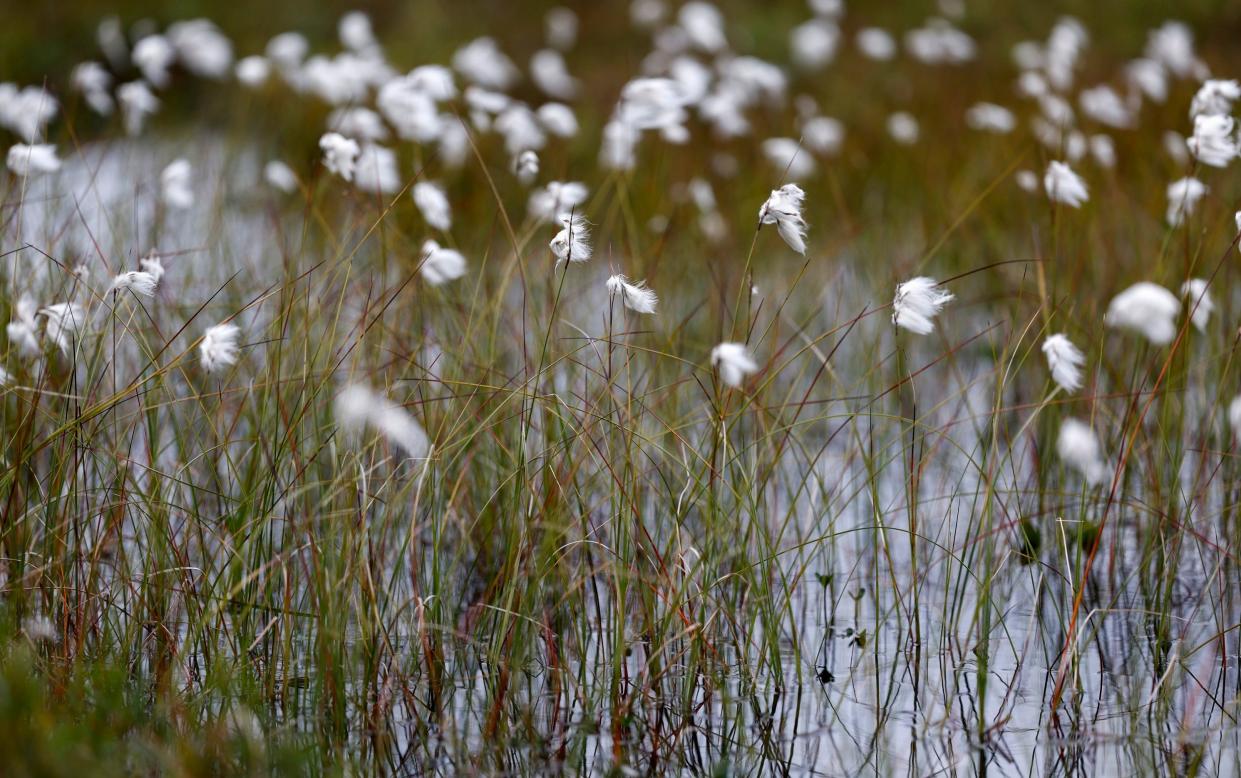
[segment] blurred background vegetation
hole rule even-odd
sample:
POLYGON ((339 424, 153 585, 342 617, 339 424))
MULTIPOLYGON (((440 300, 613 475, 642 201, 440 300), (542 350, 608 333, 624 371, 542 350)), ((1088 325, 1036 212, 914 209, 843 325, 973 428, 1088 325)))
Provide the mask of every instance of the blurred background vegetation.
MULTIPOLYGON (((99 56, 94 34, 101 19, 116 15, 128 31, 200 16, 212 19, 233 39, 237 56, 261 52, 267 40, 283 31, 298 30, 308 37, 314 50, 336 50, 336 21, 349 10, 367 11, 391 61, 400 66, 446 61, 453 50, 472 37, 491 34, 521 64, 543 44, 542 25, 546 10, 561 5, 575 10, 581 21, 580 41, 569 62, 578 72, 616 72, 618 84, 630 75, 647 48, 644 35, 628 23, 628 0, 269 0, 256 3, 180 0, 3 0, 0 4, 0 80, 27 83, 63 79, 74 63, 99 56)), ((1106 60, 1139 54, 1148 29, 1169 18, 1189 22, 1198 36, 1199 49, 1207 55, 1232 48, 1241 37, 1241 3, 1228 0, 1061 0, 1046 2, 966 0, 960 26, 977 39, 983 62, 1005 57, 1013 41, 1028 38, 1042 39, 1056 18, 1069 13, 1081 19, 1093 35, 1092 53, 1106 60)), ((731 23, 729 32, 738 50, 783 60, 790 26, 810 16, 805 0, 718 0, 731 23)), ((896 0, 877 3, 846 3, 845 32, 866 25, 888 26, 898 33, 940 13, 934 0, 896 0)), ((589 95, 610 103, 614 95, 592 90, 589 95)))

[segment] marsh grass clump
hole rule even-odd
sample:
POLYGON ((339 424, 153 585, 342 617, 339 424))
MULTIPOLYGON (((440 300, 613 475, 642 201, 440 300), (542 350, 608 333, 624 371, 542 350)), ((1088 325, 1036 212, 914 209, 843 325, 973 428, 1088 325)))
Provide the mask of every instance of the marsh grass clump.
POLYGON ((1101 20, 941 4, 940 17, 818 0, 751 9, 724 3, 643 0, 537 13, 496 6, 485 24, 462 6, 408 19, 355 12, 323 24, 252 40, 227 7, 217 20, 101 20, 94 50, 25 85, 0 83, 0 129, 9 143, 0 191, 0 431, 0 762, 10 774, 933 774, 1217 774, 1234 762, 1239 624, 1238 312, 1237 55, 1214 37, 1214 18, 1101 20))

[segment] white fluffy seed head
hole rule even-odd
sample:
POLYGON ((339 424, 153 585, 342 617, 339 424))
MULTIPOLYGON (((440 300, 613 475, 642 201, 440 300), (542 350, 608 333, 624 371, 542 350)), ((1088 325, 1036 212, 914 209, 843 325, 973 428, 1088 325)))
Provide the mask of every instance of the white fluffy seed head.
POLYGON ((1166 345, 1175 338, 1177 330, 1175 321, 1182 307, 1176 296, 1162 286, 1148 282, 1141 282, 1128 288, 1112 299, 1104 318, 1104 323, 1110 327, 1129 330, 1143 335, 1155 345, 1166 345))
POLYGON ((424 181, 413 185, 412 196, 425 221, 431 226, 441 231, 447 231, 452 227, 451 208, 447 197, 443 189, 438 184, 424 181))
POLYGON ((946 304, 954 299, 953 295, 942 288, 934 279, 927 277, 916 277, 898 285, 894 296, 892 321, 895 325, 921 335, 930 334, 934 329, 934 317, 938 315, 946 304))
POLYGON ((420 271, 424 279, 433 286, 438 286, 461 277, 466 273, 466 262, 462 254, 454 250, 441 247, 435 240, 426 240, 423 245, 422 250, 423 259, 420 267, 420 271))
POLYGON ((425 458, 429 451, 429 441, 423 429, 404 408, 369 388, 358 384, 351 384, 338 393, 333 404, 334 414, 338 424, 348 432, 356 433, 367 427, 373 428, 393 444, 402 449, 411 458, 425 458))
POLYGON ((236 363, 238 358, 238 341, 240 334, 239 327, 231 323, 221 323, 208 328, 205 332, 199 347, 201 364, 208 373, 215 373, 236 363))
POLYGON ((189 161, 182 158, 174 161, 164 168, 160 176, 162 199, 166 206, 174 209, 183 210, 192 206, 195 199, 191 183, 193 174, 193 170, 189 161))
POLYGON ((638 313, 649 314, 655 313, 658 300, 656 293, 652 290, 646 287, 644 282, 631 283, 622 275, 613 275, 607 279, 606 286, 610 293, 614 295, 620 294, 625 307, 638 313))
POLYGON ((1204 332, 1215 307, 1215 303, 1208 290, 1208 283, 1205 279, 1193 278, 1184 282, 1181 288, 1181 295, 1186 298, 1186 305, 1191 314, 1191 322, 1198 331, 1204 332))
POLYGON ((576 209, 587 200, 588 191, 585 185, 579 182, 569 182, 551 181, 543 187, 532 192, 529 199, 528 208, 531 215, 543 222, 553 224, 560 222, 563 217, 576 209))
POLYGON ((139 260, 140 269, 152 276, 153 280, 157 284, 161 281, 165 273, 165 269, 163 265, 162 260, 157 253, 153 252, 146 257, 139 260))
POLYGON ((55 146, 48 144, 26 144, 20 143, 12 146, 8 151, 6 160, 7 166, 14 174, 25 177, 55 172, 61 168, 61 161, 57 156, 55 146))
POLYGON ((532 184, 537 178, 540 166, 539 158, 536 152, 532 150, 525 150, 516 156, 513 161, 513 170, 520 183, 525 186, 532 184))
POLYGON ((322 151, 324 164, 329 171, 339 176, 346 181, 353 181, 357 159, 360 153, 360 148, 357 142, 335 132, 329 132, 320 137, 319 145, 322 151))
POLYGON ((10 342, 18 349, 18 353, 24 358, 29 359, 38 356, 41 351, 37 336, 38 324, 36 318, 38 310, 38 305, 30 296, 22 294, 13 309, 14 318, 6 325, 6 334, 10 342))
POLYGON ((1065 463, 1079 472, 1091 486, 1098 485, 1106 480, 1110 469, 1105 460, 1100 442, 1090 426, 1074 418, 1069 418, 1062 423, 1058 436, 1056 445, 1058 455, 1065 463))
POLYGON ((589 227, 584 218, 578 214, 562 216, 561 220, 562 228, 549 243, 549 247, 557 259, 558 263, 563 261, 582 262, 589 260, 592 255, 589 227))
POLYGON ((1233 103, 1241 97, 1241 85, 1236 80, 1208 79, 1202 85, 1191 102, 1190 117, 1195 120, 1201 116, 1228 116, 1232 111, 1233 103))
POLYGON ((117 99, 121 107, 123 123, 127 134, 131 136, 135 136, 141 133, 148 117, 158 111, 161 104, 144 81, 139 80, 123 84, 117 88, 117 99))
POLYGON ((131 291, 138 295, 149 297, 153 296, 159 279, 151 272, 143 270, 141 271, 126 271, 115 276, 108 291, 114 293, 119 293, 126 290, 131 291))
POLYGON ((911 113, 900 111, 890 115, 887 120, 886 127, 889 134, 896 142, 902 145, 911 145, 917 142, 920 134, 920 127, 916 118, 911 113))
POLYGON ((47 338, 66 354, 72 351, 74 346, 74 341, 77 335, 86 325, 85 311, 80 304, 69 302, 49 305, 40 310, 40 314, 46 318, 45 331, 47 338))
POLYGON ((774 224, 783 240, 796 252, 804 255, 806 251, 805 237, 807 226, 802 214, 805 192, 796 184, 789 183, 773 191, 760 209, 759 216, 760 224, 774 224))
POLYGON ((1083 353, 1063 334, 1053 334, 1046 338, 1042 347, 1054 381, 1066 392, 1074 392, 1082 387, 1082 367, 1086 361, 1083 353))
POLYGON ((1206 165, 1219 168, 1227 167, 1241 152, 1235 132, 1235 123, 1232 117, 1227 115, 1199 115, 1194 118, 1194 132, 1186 142, 1186 146, 1193 157, 1206 165))
POLYGON ((298 187, 299 183, 297 175, 290 166, 280 160, 273 160, 266 163, 263 173, 264 181, 270 186, 286 194, 294 192, 298 187))
POLYGON ((717 345, 711 352, 711 363, 719 373, 721 380, 727 385, 734 388, 740 388, 746 376, 757 372, 759 368, 747 347, 743 343, 725 342, 717 345))
POLYGON ((1066 163, 1059 161, 1051 161, 1043 179, 1044 188, 1048 196, 1052 201, 1068 205, 1074 208, 1078 208, 1090 198, 1084 180, 1073 171, 1066 163))
POLYGON ((966 111, 966 124, 976 130, 998 134, 1008 134, 1016 128, 1016 120, 1012 112, 1006 108, 992 103, 982 102, 974 105, 966 111))
POLYGON ((1174 182, 1167 187, 1167 203, 1166 220, 1171 227, 1179 227, 1184 223, 1186 218, 1192 215, 1199 201, 1207 193, 1207 187, 1200 181, 1191 177, 1186 177, 1174 182))
POLYGON ((1227 414, 1229 425, 1233 435, 1234 440, 1241 441, 1241 394, 1231 400, 1227 410, 1227 414))

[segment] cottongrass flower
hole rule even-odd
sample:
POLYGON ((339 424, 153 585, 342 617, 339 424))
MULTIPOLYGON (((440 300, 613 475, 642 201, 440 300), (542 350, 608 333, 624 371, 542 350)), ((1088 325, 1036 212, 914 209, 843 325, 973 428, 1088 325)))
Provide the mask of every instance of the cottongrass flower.
MULTIPOLYGON (((414 72, 405 76, 388 80, 379 90, 376 99, 377 107, 403 140, 425 143, 431 142, 440 136, 446 124, 439 114, 434 97, 416 80, 414 72)), ((448 85, 456 92, 450 75, 448 85)))
POLYGON ((685 109, 690 97, 685 83, 672 78, 635 78, 620 89, 620 98, 612 116, 614 122, 634 130, 655 130, 671 143, 685 143, 689 138, 689 129, 684 126, 689 114, 685 109))
POLYGON ((625 307, 638 313, 647 314, 654 314, 658 301, 656 293, 645 286, 645 282, 630 283, 623 275, 613 275, 606 280, 606 286, 610 293, 614 295, 618 294, 622 296, 622 300, 625 307))
POLYGON ((759 368, 745 344, 732 342, 724 342, 714 347, 711 353, 711 364, 718 370, 721 380, 727 385, 734 388, 739 388, 747 375, 757 372, 759 368))
POLYGON ((229 74, 233 59, 232 43, 209 19, 199 18, 174 23, 169 26, 167 32, 168 39, 176 51, 177 59, 184 68, 196 76, 220 80, 229 74))
POLYGON ((162 261, 157 253, 153 252, 147 257, 139 260, 140 269, 153 277, 155 283, 157 284, 161 281, 165 271, 162 261))
POLYGON ((193 172, 191 164, 186 159, 177 159, 164 168, 160 176, 162 197, 163 201, 168 207, 181 210, 190 208, 193 204, 195 199, 191 183, 193 172))
POLYGON ((170 78, 169 69, 175 60, 176 52, 172 45, 163 35, 148 35, 140 40, 133 46, 132 61, 142 74, 145 79, 158 89, 163 89, 168 86, 170 78))
POLYGON ((1168 93, 1168 74, 1162 64, 1149 58, 1139 58, 1129 62, 1125 68, 1125 76, 1130 85, 1152 101, 1161 104, 1166 101, 1168 93))
POLYGON ((319 145, 324 154, 324 163, 329 171, 339 176, 346 181, 353 181, 357 159, 360 153, 360 148, 357 142, 334 132, 328 132, 320 138, 319 145))
POLYGON ((412 196, 416 205, 426 222, 431 226, 441 231, 448 231, 451 227, 451 208, 447 197, 443 189, 438 184, 423 181, 414 185, 412 192, 412 196))
POLYGON ((495 40, 489 37, 480 37, 463 46, 455 52, 452 58, 452 66, 469 81, 482 87, 502 92, 506 91, 519 77, 520 73, 515 65, 499 48, 495 40))
POLYGON ((81 63, 74 68, 71 75, 71 82, 74 89, 82 94, 88 106, 94 111, 102 116, 108 116, 112 114, 115 104, 110 93, 112 78, 111 73, 98 63, 89 61, 81 63))
POLYGON ((45 334, 62 352, 67 354, 72 351, 74 339, 77 334, 86 324, 85 311, 80 304, 69 302, 49 305, 40 310, 40 314, 46 318, 45 334))
POLYGON ((1172 341, 1177 331, 1175 321, 1182 307, 1177 297, 1164 287, 1148 282, 1139 282, 1120 293, 1110 303, 1103 322, 1110 327, 1129 330, 1140 334, 1156 345, 1166 345, 1172 341))
POLYGON ((576 44, 579 27, 579 20, 575 12, 570 9, 562 7, 557 7, 548 11, 544 18, 545 33, 548 41, 553 47, 562 50, 569 50, 576 44))
POLYGON ((1196 120, 1199 116, 1228 116, 1232 111, 1233 103, 1241 98, 1241 85, 1235 80, 1208 79, 1203 84, 1193 98, 1190 109, 1190 117, 1196 120))
POLYGON ((1231 400, 1227 410, 1227 414, 1229 425, 1232 431, 1234 440, 1241 441, 1241 394, 1231 400))
POLYGON ((1093 486, 1105 482, 1110 469, 1103 456, 1101 444, 1090 426, 1074 418, 1068 418, 1062 424, 1058 435, 1056 447, 1059 457, 1068 465, 1081 473, 1088 483, 1093 486))
POLYGON ((1016 126, 1016 120, 1012 112, 1006 108, 992 103, 982 102, 969 107, 965 116, 967 125, 973 129, 998 134, 1006 134, 1012 132, 1016 126))
POLYGON ((43 87, 30 86, 19 89, 12 83, 0 84, 0 125, 7 127, 27 143, 32 143, 44 136, 47 123, 58 113, 59 101, 43 87))
POLYGON ((438 286, 461 277, 466 273, 466 262, 462 254, 452 249, 441 247, 435 240, 427 239, 422 246, 422 260, 420 271, 424 279, 433 286, 438 286))
POLYGON ((946 304, 954 299, 954 295, 940 287, 937 281, 928 277, 916 277, 897 286, 893 304, 892 320, 895 325, 921 335, 930 334, 934 329, 933 318, 938 315, 946 304))
POLYGON ((535 113, 523 104, 515 103, 504 110, 496 119, 493 129, 504 137, 506 151, 511 155, 516 154, 525 149, 542 149, 547 144, 547 137, 535 113))
POLYGON ((1111 137, 1103 134, 1097 134, 1090 137, 1088 143, 1090 154, 1101 167, 1110 169, 1116 167, 1116 156, 1115 147, 1111 137))
POLYGON ((1066 392, 1074 392, 1082 387, 1082 367, 1086 361, 1083 353, 1063 334, 1052 334, 1045 339, 1042 348, 1054 381, 1066 392))
POLYGON ((57 156, 55 146, 50 144, 35 144, 31 145, 19 143, 9 148, 6 159, 7 167, 15 174, 22 177, 55 172, 61 168, 61 161, 57 156))
POLYGON ((273 160, 266 163, 263 172, 264 181, 270 186, 285 194, 289 194, 295 191, 299 185, 298 177, 291 167, 279 160, 273 160))
POLYGON ((898 143, 904 145, 911 145, 917 142, 920 133, 919 124, 915 118, 907 112, 902 111, 891 114, 888 118, 886 124, 889 135, 898 143))
POLYGON ((209 373, 216 373, 236 363, 238 359, 240 328, 232 323, 221 323, 208 328, 205 332, 199 347, 201 365, 209 373))
POLYGON ((761 145, 761 150, 763 154, 774 168, 793 180, 803 180, 813 175, 816 168, 813 157, 806 151, 802 149, 801 143, 791 138, 778 137, 764 140, 761 145))
POLYGON ((536 52, 532 57, 530 63, 530 75, 536 86, 551 97, 563 100, 573 100, 580 90, 580 82, 571 75, 560 52, 548 48, 536 52))
POLYGON ((1207 187, 1200 181, 1194 178, 1187 177, 1174 182, 1167 187, 1167 194, 1168 204, 1166 212, 1166 221, 1174 228, 1182 225, 1187 217, 1192 215, 1198 202, 1207 193, 1207 187))
POLYGON ((562 261, 581 262, 589 260, 593 254, 589 241, 590 234, 588 224, 580 214, 564 215, 561 220, 562 228, 549 243, 549 247, 557 259, 558 263, 562 261))
POLYGON ((41 351, 37 336, 38 324, 36 318, 38 307, 37 303, 27 295, 22 295, 17 302, 13 310, 15 318, 6 325, 6 334, 10 342, 17 348, 20 355, 26 358, 32 358, 39 355, 41 351))
POLYGON ((1028 170, 1020 170, 1015 173, 1015 180, 1019 188, 1028 193, 1032 194, 1038 191, 1039 185, 1039 180, 1037 175, 1034 171, 1028 170))
POLYGON ((804 255, 806 251, 805 235, 807 226, 801 212, 806 193, 796 184, 787 184, 773 191, 760 209, 759 218, 760 224, 775 224, 782 239, 797 253, 804 255))
POLYGON ((1049 165, 1043 180, 1044 190, 1052 201, 1068 205, 1074 208, 1078 208, 1090 198, 1084 180, 1073 171, 1066 163, 1059 161, 1052 161, 1049 165))
POLYGON ((1188 298, 1187 306, 1191 312, 1191 321, 1194 327, 1201 332, 1205 332, 1206 327, 1215 308, 1215 304, 1209 293, 1207 280, 1194 278, 1184 282, 1181 288, 1181 296, 1188 298))
POLYGON ((692 44, 704 51, 713 53, 726 49, 727 41, 724 31, 724 19, 720 11, 712 4, 698 0, 693 0, 680 8, 677 19, 692 44))
POLYGON ((816 116, 805 120, 801 126, 802 141, 805 146, 816 153, 828 156, 833 156, 839 152, 843 144, 846 133, 844 125, 838 120, 832 117, 816 116))
POLYGON ((145 297, 150 297, 154 295, 158 280, 152 272, 142 271, 126 271, 115 276, 107 292, 116 294, 128 290, 145 297))
POLYGON ((896 43, 891 34, 880 28, 871 27, 860 30, 856 37, 856 44, 863 55, 873 60, 880 61, 892 60, 896 53, 896 43))
POLYGON ((377 144, 369 143, 362 146, 355 169, 354 180, 355 184, 360 190, 374 194, 392 194, 401 188, 401 181, 395 151, 377 144))
POLYGON ((309 50, 309 41, 299 32, 285 32, 276 35, 269 40, 264 50, 265 55, 279 69, 286 72, 294 71, 301 65, 309 50))
POLYGON ((430 448, 427 436, 421 427, 405 409, 369 388, 358 384, 352 384, 344 388, 336 397, 333 404, 334 415, 340 427, 349 432, 357 432, 366 426, 375 429, 393 444, 405 451, 410 458, 421 459, 427 456, 430 448))
POLYGON ((837 25, 827 20, 813 19, 794 28, 790 33, 789 44, 793 62, 799 67, 806 70, 818 70, 829 64, 834 57, 839 42, 840 32, 837 25))
POLYGON ((244 57, 238 61, 234 69, 234 74, 239 82, 248 88, 255 89, 263 86, 268 81, 271 71, 271 65, 265 57, 258 55, 244 57))
POLYGON ((1189 152, 1187 146, 1187 142, 1184 136, 1174 130, 1169 129, 1165 131, 1162 137, 1162 145, 1163 149, 1174 162, 1179 166, 1183 167, 1189 164, 1189 152))
POLYGON ((141 133, 148 117, 158 111, 160 103, 145 82, 138 80, 120 85, 117 89, 117 99, 121 108, 123 124, 127 135, 135 136, 141 133))
POLYGON ((1220 168, 1226 167, 1241 153, 1235 133, 1235 123, 1230 115, 1197 115, 1194 120, 1194 133, 1186 142, 1186 146, 1192 155, 1205 165, 1220 168))
POLYGON ((529 214, 541 221, 548 223, 557 223, 567 214, 587 200, 588 191, 585 185, 579 182, 567 182, 553 181, 531 193, 528 205, 529 214))
POLYGON ((540 164, 538 154, 532 150, 525 150, 516 156, 513 161, 513 171, 519 182, 524 186, 528 186, 536 180, 539 172, 540 164))
POLYGON ((1096 87, 1083 90, 1079 97, 1079 102, 1085 115, 1102 124, 1120 129, 1129 128, 1133 123, 1133 115, 1130 107, 1126 102, 1114 89, 1106 85, 1101 85, 1096 87))

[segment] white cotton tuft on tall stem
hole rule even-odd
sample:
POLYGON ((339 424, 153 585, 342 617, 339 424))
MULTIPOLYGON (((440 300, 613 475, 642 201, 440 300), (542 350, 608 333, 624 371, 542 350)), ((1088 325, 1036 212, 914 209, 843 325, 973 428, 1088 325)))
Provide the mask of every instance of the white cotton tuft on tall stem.
POLYGON ((1062 423, 1057 439, 1056 449, 1059 456, 1065 463, 1080 473, 1091 486, 1102 484, 1107 479, 1110 469, 1102 452, 1102 446, 1093 430, 1086 424, 1074 418, 1068 418, 1062 423))
POLYGON ((894 296, 892 321, 896 326, 921 335, 930 334, 934 329, 934 317, 938 315, 946 304, 954 299, 954 295, 942 288, 934 279, 927 277, 917 277, 898 285, 894 296))
POLYGON ((720 378, 725 384, 733 388, 739 388, 744 381, 745 377, 758 371, 759 367, 747 347, 743 343, 725 342, 717 345, 711 352, 711 364, 719 372, 720 378))
POLYGON ((339 425, 347 431, 356 433, 365 427, 372 427, 390 442, 403 450, 410 458, 421 459, 428 455, 430 447, 428 437, 422 428, 404 408, 366 386, 351 384, 338 393, 333 404, 334 414, 339 425))
POLYGON ((1083 353, 1063 334, 1052 334, 1045 339, 1042 348, 1054 381, 1066 392, 1074 392, 1082 387, 1082 367, 1086 361, 1083 353))
POLYGON ((807 226, 802 214, 805 193, 798 185, 789 183, 773 191, 760 209, 759 216, 760 225, 767 224, 774 224, 783 240, 796 252, 804 255, 806 251, 805 237, 807 226))
POLYGON ((622 275, 613 275, 606 280, 606 287, 612 295, 621 295, 624 306, 629 309, 641 314, 654 314, 658 301, 656 293, 652 290, 646 287, 644 282, 631 283, 622 275))
POLYGON ((1155 345, 1166 345, 1175 338, 1177 330, 1175 320, 1181 309, 1181 304, 1177 297, 1164 287, 1148 282, 1140 282, 1128 288, 1112 299, 1104 318, 1104 323, 1109 327, 1128 330, 1141 334, 1155 345))

